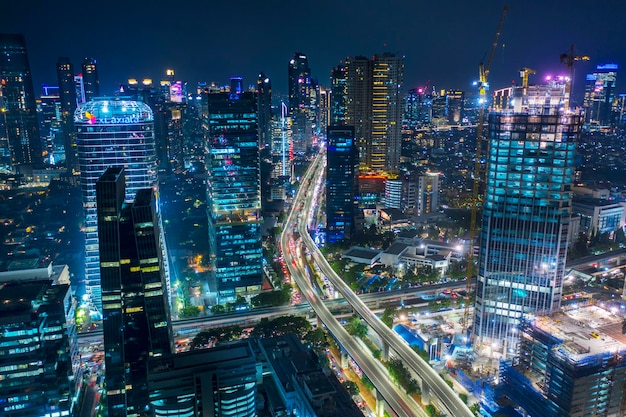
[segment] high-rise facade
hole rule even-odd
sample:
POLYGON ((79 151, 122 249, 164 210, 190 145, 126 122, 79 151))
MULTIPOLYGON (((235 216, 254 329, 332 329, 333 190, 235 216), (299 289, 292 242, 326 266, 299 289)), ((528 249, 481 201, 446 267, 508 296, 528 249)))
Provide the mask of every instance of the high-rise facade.
POLYGON ((43 164, 42 145, 37 118, 37 112, 29 61, 24 36, 20 34, 0 34, 0 108, 10 154, 10 165, 14 172, 21 165, 33 165, 37 166, 43 164))
POLYGON ((167 287, 161 254, 160 234, 154 190, 150 187, 137 190, 133 203, 126 203, 125 168, 115 167, 106 170, 96 183, 97 216, 102 294, 103 322, 107 399, 109 416, 138 416, 147 411, 149 402, 147 385, 148 371, 148 359, 172 354, 173 345, 167 287))
POLYGON ((404 67, 404 57, 389 53, 375 56, 371 59, 361 56, 347 58, 346 62, 347 84, 347 97, 346 124, 355 127, 355 132, 360 161, 363 166, 372 171, 379 172, 397 172, 399 163, 401 146, 401 134, 403 107, 402 94, 404 67))
POLYGON ((157 181, 156 168, 156 153, 152 110, 144 103, 120 99, 104 98, 97 98, 78 107, 74 115, 74 124, 76 129, 78 162, 81 175, 81 185, 86 222, 85 279, 86 290, 93 308, 101 313, 102 297, 100 283, 100 262, 99 257, 95 183, 109 166, 123 166, 125 170, 127 199, 132 200, 137 190, 156 186, 157 181))
POLYGON ((73 66, 69 58, 65 57, 60 57, 57 62, 56 66, 62 115, 61 122, 63 129, 66 166, 68 170, 78 170, 78 163, 76 151, 76 139, 73 118, 77 105, 76 87, 74 77, 75 77, 73 66))
POLYGON ((346 125, 346 116, 348 103, 347 78, 346 65, 341 64, 331 70, 331 84, 330 107, 330 125, 335 126, 346 125))
POLYGON ((289 112, 292 115, 301 111, 308 107, 309 91, 311 84, 311 73, 306 55, 300 52, 295 52, 293 58, 289 61, 288 70, 288 100, 289 112))
POLYGON ((203 97, 203 123, 205 127, 207 186, 207 202, 211 267, 213 275, 213 283, 220 303, 232 301, 238 296, 247 296, 260 292, 262 281, 262 258, 261 235, 260 160, 256 93, 245 92, 240 94, 226 93, 205 93, 203 97))
POLYGON ((547 313, 560 306, 570 218, 576 147, 582 124, 582 115, 563 107, 565 84, 529 87, 526 95, 515 97, 515 109, 492 113, 489 117, 489 148, 486 187, 483 210, 474 323, 474 331, 479 348, 487 346, 506 357, 513 352, 518 339, 517 325, 526 313, 547 313))
POLYGON ((257 84, 258 106, 259 141, 262 147, 271 146, 271 135, 272 127, 271 129, 272 106, 272 93, 271 80, 262 72, 258 75, 257 84))
POLYGON ((42 416, 69 416, 76 415, 82 382, 82 374, 76 336, 74 304, 68 284, 53 285, 51 280, 43 279, 25 280, 2 282, 0 286, 0 315, 2 319, 0 323, 0 415, 5 417, 42 416))
POLYGON ((82 78, 83 82, 84 90, 85 101, 88 102, 97 97, 100 97, 99 82, 98 71, 97 64, 95 59, 87 57, 83 59, 82 66, 82 78))
POLYGON ((619 65, 612 63, 597 65, 596 69, 593 73, 587 74, 586 79, 584 101, 583 105, 585 109, 585 124, 591 128, 597 128, 601 126, 610 126, 616 123, 617 114, 614 111, 617 104, 616 100, 617 96, 615 92, 618 67, 619 65))
POLYGON ((354 130, 353 126, 330 126, 327 131, 326 200, 326 208, 327 222, 326 229, 328 242, 335 242, 354 237, 355 227, 354 222, 358 207, 356 197, 358 193, 358 153, 355 145, 354 130))

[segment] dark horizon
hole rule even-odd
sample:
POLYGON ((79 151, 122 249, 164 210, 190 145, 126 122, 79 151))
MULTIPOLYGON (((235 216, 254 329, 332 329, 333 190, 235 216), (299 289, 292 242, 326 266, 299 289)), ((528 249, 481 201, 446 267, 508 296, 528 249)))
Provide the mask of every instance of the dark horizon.
MULTIPOLYGON (((328 86, 331 69, 348 56, 393 52, 406 56, 404 90, 428 84, 438 90, 452 88, 475 92, 472 82, 478 78, 478 65, 491 46, 505 1, 480 0, 425 3, 397 2, 381 4, 372 0, 342 2, 318 1, 313 8, 305 9, 288 2, 271 2, 262 8, 246 0, 238 2, 236 10, 232 3, 189 1, 178 9, 161 0, 150 2, 108 2, 106 9, 100 4, 69 0, 61 4, 28 0, 3 4, 3 15, 12 17, 3 22, 3 32, 25 34, 35 89, 39 93, 42 84, 57 85, 55 63, 60 56, 69 56, 78 74, 83 57, 92 57, 98 60, 101 94, 108 95, 129 78, 151 78, 157 82, 162 79, 166 68, 174 68, 177 79, 188 81, 193 88, 198 80, 227 85, 230 76, 244 76, 244 86, 252 85, 261 71, 271 78, 275 96, 285 96, 287 88, 287 65, 294 52, 300 51, 308 55, 312 76, 324 86, 328 86)), ((559 56, 575 43, 577 54, 590 55, 591 61, 576 63, 575 89, 579 97, 585 73, 593 70, 596 64, 611 62, 626 66, 626 28, 623 24, 626 4, 614 0, 595 4, 589 1, 575 0, 567 2, 508 1, 508 11, 491 70, 490 83, 493 89, 510 86, 512 80, 519 84, 519 68, 527 67, 537 70, 537 76, 531 76, 531 84, 547 74, 566 74, 566 67, 559 62, 559 56)))

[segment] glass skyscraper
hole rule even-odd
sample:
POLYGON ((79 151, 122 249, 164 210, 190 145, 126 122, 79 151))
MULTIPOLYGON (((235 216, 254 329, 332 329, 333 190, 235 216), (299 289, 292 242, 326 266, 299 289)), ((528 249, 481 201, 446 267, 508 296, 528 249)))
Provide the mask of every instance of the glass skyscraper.
POLYGON ((91 303, 91 307, 101 312, 100 263, 99 258, 95 183, 108 167, 120 166, 125 168, 126 186, 126 198, 132 201, 137 190, 156 186, 157 177, 156 168, 156 156, 153 121, 153 114, 149 106, 144 103, 116 98, 97 98, 78 107, 74 115, 79 166, 81 174, 81 185, 86 221, 85 227, 86 233, 85 287, 91 303))
POLYGON ((598 128, 602 126, 610 126, 616 122, 617 113, 613 111, 616 106, 616 82, 618 65, 613 63, 609 63, 596 66, 596 71, 586 75, 586 80, 584 101, 585 115, 585 123, 591 128, 598 128))
POLYGON ((99 80, 96 60, 93 58, 84 58, 82 65, 82 74, 83 80, 85 101, 87 102, 95 98, 100 96, 99 87, 99 80))
POLYGON ((120 167, 107 169, 96 184, 97 215, 102 292, 103 324, 108 415, 121 417, 139 415, 146 411, 149 405, 147 383, 148 359, 168 355, 173 352, 173 345, 167 287, 160 243, 161 236, 156 208, 156 200, 152 187, 137 190, 133 203, 126 203, 125 169, 120 167))
POLYGON ((326 229, 328 242, 335 242, 354 237, 355 228, 354 221, 357 209, 357 203, 356 196, 358 192, 358 152, 355 145, 354 130, 352 126, 329 127, 327 133, 326 204, 327 224, 326 229))
POLYGON ((516 96, 514 100, 516 108, 489 114, 489 146, 486 188, 483 210, 475 310, 474 330, 479 348, 485 345, 505 356, 510 355, 518 339, 517 325, 525 314, 551 312, 560 305, 570 219, 576 145, 581 129, 582 115, 562 107, 564 100, 564 83, 544 86, 530 86, 526 96, 516 96))
POLYGON ((72 63, 68 57, 60 57, 57 62, 57 77, 59 88, 59 94, 61 103, 62 117, 61 121, 63 129, 66 162, 66 166, 69 171, 78 170, 78 165, 76 151, 76 144, 75 131, 73 123, 73 118, 77 105, 76 87, 74 79, 74 72, 72 63))
POLYGON ((234 301, 237 296, 253 295, 260 291, 262 282, 262 269, 260 175, 260 164, 256 93, 246 92, 240 94, 226 93, 205 93, 203 97, 203 123, 206 129, 205 144, 206 142, 207 196, 211 264, 219 303, 234 301))
POLYGON ((3 133, 0 133, 0 139, 6 131, 6 144, 9 148, 10 160, 10 167, 14 172, 19 165, 43 165, 42 146, 38 125, 36 104, 25 39, 21 34, 0 34, 0 118, 0 126, 4 126, 3 133))

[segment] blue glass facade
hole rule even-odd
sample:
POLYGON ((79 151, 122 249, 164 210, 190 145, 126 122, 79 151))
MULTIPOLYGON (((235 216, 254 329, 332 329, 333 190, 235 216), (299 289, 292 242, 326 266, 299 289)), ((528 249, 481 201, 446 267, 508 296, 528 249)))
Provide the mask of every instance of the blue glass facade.
POLYGON ((220 303, 232 301, 239 295, 244 296, 259 293, 262 282, 262 263, 260 199, 260 161, 256 94, 249 92, 238 94, 223 93, 205 94, 204 99, 203 117, 206 134, 207 197, 211 259, 211 268, 220 303))
POLYGON ((489 145, 487 177, 482 224, 474 328, 480 343, 488 342, 494 350, 500 351, 506 356, 517 340, 517 326, 521 317, 527 313, 549 312, 560 306, 571 206, 576 143, 581 128, 582 116, 554 111, 550 114, 517 113, 509 112, 491 114, 489 118, 489 145))
POLYGON ((328 127, 327 136, 326 193, 327 197, 326 205, 327 223, 327 242, 335 242, 354 237, 354 220, 357 208, 356 196, 358 191, 358 152, 355 145, 354 128, 349 126, 328 127))

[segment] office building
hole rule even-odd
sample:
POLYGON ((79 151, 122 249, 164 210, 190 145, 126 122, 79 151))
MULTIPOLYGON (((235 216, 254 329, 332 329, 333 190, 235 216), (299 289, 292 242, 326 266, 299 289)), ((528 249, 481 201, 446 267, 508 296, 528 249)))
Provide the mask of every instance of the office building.
POLYGON ((431 213, 437 212, 439 208, 439 193, 441 177, 439 173, 428 172, 423 175, 419 175, 417 178, 416 203, 416 214, 419 216, 431 213))
POLYGON ((597 236, 607 233, 612 235, 617 229, 625 227, 626 217, 626 203, 622 203, 612 200, 600 199, 589 197, 574 197, 572 204, 572 213, 580 216, 580 222, 579 231, 585 233, 588 237, 597 236))
POLYGON ((524 315, 531 313, 550 312, 560 306, 570 217, 576 146, 581 131, 582 117, 576 112, 563 108, 565 83, 553 83, 528 87, 527 94, 515 98, 515 109, 491 113, 489 117, 487 176, 482 218, 474 324, 476 347, 479 351, 485 347, 506 357, 514 353, 518 337, 517 326, 524 315))
POLYGON ((93 58, 87 58, 89 57, 83 59, 82 66, 82 78, 84 89, 84 97, 86 103, 97 97, 100 97, 98 70, 96 60, 93 58))
POLYGON ((317 135, 319 127, 318 122, 318 118, 319 106, 318 102, 319 94, 319 86, 316 81, 312 79, 307 56, 300 52, 296 52, 288 65, 288 100, 289 114, 292 120, 294 152, 298 154, 304 154, 312 144, 313 137, 317 135))
POLYGON ((385 194, 383 198, 383 203, 385 208, 391 208, 401 210, 402 190, 402 179, 396 178, 389 178, 385 183, 385 194))
POLYGON ((65 163, 65 140, 62 120, 63 118, 58 87, 50 87, 43 85, 43 92, 36 101, 39 124, 39 129, 45 157, 44 159, 46 163, 53 166, 65 163))
POLYGON ((69 172, 78 170, 78 162, 76 150, 76 142, 75 131, 73 123, 73 118, 77 105, 76 87, 74 77, 75 77, 73 66, 69 58, 65 57, 60 57, 57 62, 56 66, 57 72, 57 79, 59 87, 59 93, 61 105, 61 118, 62 132, 64 141, 65 159, 65 164, 69 172))
POLYGON ((22 34, 0 34, 0 107, 10 155, 10 168, 14 171, 18 171, 21 165, 32 165, 39 166, 43 165, 42 146, 37 118, 36 102, 25 39, 22 34))
POLYGON ((149 402, 147 385, 148 359, 172 354, 173 344, 167 287, 161 254, 160 234, 155 195, 152 187, 137 190, 133 203, 126 203, 125 168, 115 167, 106 170, 96 183, 97 216, 101 281, 107 400, 108 416, 140 416, 147 410, 149 402))
POLYGON ((82 74, 77 74, 74 76, 74 80, 76 92, 76 98, 77 104, 81 104, 86 102, 85 93, 84 80, 82 74))
POLYGON ((403 110, 402 93, 404 65, 404 57, 389 53, 385 53, 381 55, 376 55, 371 59, 361 56, 346 58, 347 86, 347 101, 346 124, 355 127, 355 133, 361 166, 375 172, 397 172, 400 158, 402 116, 403 110))
POLYGON ((257 382, 260 378, 257 369, 256 354, 248 341, 227 344, 208 349, 204 349, 150 359, 149 366, 148 389, 150 393, 150 416, 188 416, 253 417, 257 416, 257 382))
POLYGON ((354 128, 350 126, 333 126, 328 128, 327 135, 326 195, 326 214, 327 220, 326 229, 328 242, 335 242, 352 238, 355 233, 355 218, 357 209, 358 181, 358 156, 354 140, 354 128))
POLYGON ((617 77, 618 65, 613 63, 598 65, 593 73, 587 74, 586 79, 584 101, 583 105, 585 109, 585 125, 589 128, 593 129, 603 126, 613 126, 617 121, 616 104, 617 95, 615 90, 617 77))
POLYGON ((596 306, 582 306, 585 300, 574 300, 579 305, 556 317, 531 317, 521 322, 519 330, 520 340, 517 360, 502 361, 500 367, 498 392, 508 397, 518 407, 524 411, 524 415, 547 417, 622 416, 626 413, 624 386, 626 382, 626 341, 621 331, 622 319, 596 306))
POLYGON ((306 55, 300 52, 295 52, 293 58, 289 61, 288 70, 288 100, 289 112, 292 115, 300 112, 309 107, 311 81, 311 73, 306 55))
POLYGON ((464 100, 465 102, 464 92, 459 90, 446 90, 446 110, 447 120, 448 124, 453 125, 458 125, 462 122, 464 115, 464 100))
POLYGON ((261 215, 259 138, 258 134, 256 93, 245 92, 240 94, 228 93, 204 93, 203 98, 203 124, 206 128, 205 135, 206 153, 205 160, 207 175, 207 206, 209 225, 209 237, 212 278, 211 289, 217 291, 219 303, 234 301, 237 296, 247 296, 255 294, 261 290, 262 278, 261 215))
POLYGON ((272 127, 271 129, 272 107, 272 90, 270 78, 266 77, 262 71, 258 76, 257 83, 258 107, 259 140, 262 147, 268 147, 271 143, 271 135, 272 127))
POLYGON ((331 70, 331 83, 330 106, 330 126, 336 126, 345 125, 346 123, 348 100, 346 65, 341 64, 331 70))
POLYGON ((156 186, 156 155, 154 135, 153 114, 150 108, 144 103, 116 98, 98 98, 78 106, 74 116, 74 124, 76 129, 78 158, 81 175, 81 185, 86 222, 85 227, 86 239, 85 278, 86 292, 90 301, 90 307, 101 314, 100 266, 98 240, 95 183, 109 166, 123 166, 125 170, 127 199, 132 201, 138 189, 156 186))
POLYGON ((76 337, 74 302, 71 296, 69 284, 55 284, 49 279, 14 279, 3 277, 0 281, 0 352, 0 414, 4 417, 45 416, 73 416, 77 412, 82 382, 82 373, 76 337))

